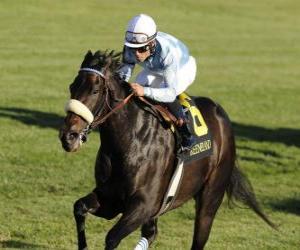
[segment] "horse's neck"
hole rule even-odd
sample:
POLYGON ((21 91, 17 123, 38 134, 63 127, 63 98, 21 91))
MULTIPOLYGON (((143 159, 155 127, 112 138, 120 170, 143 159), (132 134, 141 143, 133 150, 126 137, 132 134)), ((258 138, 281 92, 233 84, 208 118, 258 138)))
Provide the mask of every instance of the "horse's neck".
MULTIPOLYGON (((143 159, 147 157, 145 152, 150 152, 150 155, 155 155, 154 151, 158 148, 155 145, 161 146, 162 141, 168 145, 172 145, 172 135, 170 131, 169 132, 165 130, 159 120, 150 112, 143 109, 140 105, 138 101, 137 102, 134 96, 125 106, 107 119, 107 120, 100 129, 101 143, 101 152, 107 156, 110 160, 111 164, 109 167, 114 169, 113 174, 120 176, 125 170, 127 177, 137 174, 139 167, 137 159, 143 159)), ((129 93, 121 89, 121 92, 116 92, 117 96, 123 98, 129 93)), ((171 152, 167 150, 166 152, 167 156, 171 152)))
POLYGON ((145 111, 139 107, 138 106, 133 98, 131 98, 127 103, 107 120, 106 128, 107 127, 113 133, 117 133, 121 132, 121 136, 122 138, 122 134, 129 133, 139 130, 139 128, 141 125, 141 120, 145 111))
MULTIPOLYGON (((101 139, 106 137, 107 134, 109 134, 111 139, 115 138, 120 140, 125 138, 124 143, 132 143, 131 141, 125 140, 133 134, 131 133, 136 133, 140 128, 141 124, 141 120, 145 111, 138 106, 135 101, 133 96, 127 103, 114 114, 108 118, 100 132, 103 131, 101 134, 101 139)), ((112 83, 114 91, 114 95, 116 100, 111 103, 111 106, 114 107, 119 104, 120 100, 124 100, 130 93, 128 83, 120 81, 113 79, 112 83)))
POLYGON ((130 88, 128 83, 124 81, 117 78, 118 77, 111 76, 110 83, 110 84, 113 89, 114 94, 116 98, 120 100, 121 99, 125 99, 130 93, 130 88))

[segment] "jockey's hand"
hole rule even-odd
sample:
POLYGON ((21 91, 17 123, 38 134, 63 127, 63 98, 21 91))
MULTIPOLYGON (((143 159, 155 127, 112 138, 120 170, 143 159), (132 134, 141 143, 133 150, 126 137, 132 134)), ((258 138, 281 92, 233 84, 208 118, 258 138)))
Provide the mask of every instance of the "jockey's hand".
POLYGON ((133 91, 136 96, 144 96, 144 90, 143 86, 139 85, 141 84, 135 83, 130 83, 130 85, 133 91))

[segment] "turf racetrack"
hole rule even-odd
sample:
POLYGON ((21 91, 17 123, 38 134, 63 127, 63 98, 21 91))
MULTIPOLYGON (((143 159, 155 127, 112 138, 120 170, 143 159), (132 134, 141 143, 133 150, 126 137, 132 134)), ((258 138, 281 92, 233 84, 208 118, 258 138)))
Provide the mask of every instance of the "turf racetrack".
MULTIPOLYGON (((239 161, 242 169, 247 173, 266 212, 275 223, 280 224, 280 233, 272 230, 248 209, 228 209, 225 200, 216 217, 206 249, 300 249, 300 175, 299 171, 300 157, 300 28, 300 2, 295 0, 211 1, 157 1, 153 3, 138 1, 112 1, 2 0, 0 4, 0 163, 0 249, 76 249, 75 225, 72 217, 73 202, 90 191, 94 186, 93 167, 99 143, 98 133, 91 134, 89 141, 78 154, 64 154, 58 139, 58 130, 64 115, 63 107, 68 97, 68 86, 72 81, 87 50, 108 49, 121 50, 126 24, 133 15, 143 12, 153 16, 160 30, 168 32, 185 41, 198 64, 197 80, 189 90, 190 94, 208 96, 220 103, 230 115, 236 132, 239 161)), ((195 204, 191 201, 180 208, 161 217, 159 221, 159 236, 151 249, 188 249, 191 245, 195 204)), ((116 221, 107 221, 89 216, 87 222, 87 238, 90 249, 103 249, 105 234, 116 221)), ((141 234, 137 231, 122 241, 119 249, 133 249, 141 234)))

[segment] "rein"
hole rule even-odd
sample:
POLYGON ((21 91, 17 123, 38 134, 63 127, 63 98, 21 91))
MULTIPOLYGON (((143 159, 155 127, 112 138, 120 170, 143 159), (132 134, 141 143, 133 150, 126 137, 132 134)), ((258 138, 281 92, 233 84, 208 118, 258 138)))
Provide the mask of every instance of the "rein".
POLYGON ((93 122, 91 123, 90 128, 92 129, 103 123, 109 117, 113 114, 118 110, 120 109, 127 104, 130 99, 134 94, 132 92, 131 94, 126 97, 126 98, 121 101, 108 113, 103 117, 97 116, 99 117, 95 118, 93 122))
MULTIPOLYGON (((124 106, 128 103, 130 99, 134 94, 135 93, 131 93, 131 94, 121 101, 112 109, 110 108, 112 110, 102 117, 100 115, 95 117, 94 119, 91 123, 87 125, 87 127, 83 129, 79 136, 80 136, 81 143, 82 142, 86 142, 87 140, 87 136, 91 131, 93 129, 105 122, 108 117, 109 117, 124 106)), ((110 107, 109 104, 108 107, 110 107)))

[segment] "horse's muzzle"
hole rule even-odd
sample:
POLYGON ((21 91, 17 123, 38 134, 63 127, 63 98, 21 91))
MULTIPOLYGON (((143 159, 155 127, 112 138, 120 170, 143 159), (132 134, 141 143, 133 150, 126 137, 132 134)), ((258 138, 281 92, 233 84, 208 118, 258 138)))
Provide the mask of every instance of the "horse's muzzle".
POLYGON ((77 151, 80 147, 82 143, 82 139, 81 138, 80 133, 70 130, 71 131, 67 131, 62 128, 59 133, 59 137, 63 147, 65 151, 69 152, 73 152, 77 151))

